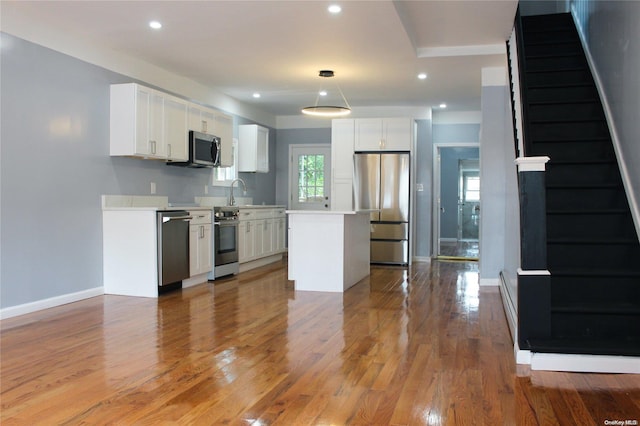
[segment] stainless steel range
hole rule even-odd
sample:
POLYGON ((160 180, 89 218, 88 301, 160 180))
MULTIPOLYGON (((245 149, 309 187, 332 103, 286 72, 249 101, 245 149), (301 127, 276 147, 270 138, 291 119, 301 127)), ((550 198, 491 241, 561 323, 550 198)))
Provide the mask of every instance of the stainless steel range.
POLYGON ((225 206, 223 207, 214 207, 214 220, 212 244, 213 244, 214 269, 208 279, 213 279, 228 275, 239 273, 238 252, 238 239, 239 211, 238 207, 232 206, 225 206))

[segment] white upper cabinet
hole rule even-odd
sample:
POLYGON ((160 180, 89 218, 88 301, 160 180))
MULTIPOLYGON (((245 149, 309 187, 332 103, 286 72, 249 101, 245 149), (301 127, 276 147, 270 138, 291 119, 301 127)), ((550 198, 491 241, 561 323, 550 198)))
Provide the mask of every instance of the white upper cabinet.
POLYGON ((401 117, 403 118, 382 118, 360 119, 355 120, 355 151, 410 151, 413 138, 413 119, 401 117))
POLYGON ((188 111, 188 122, 189 130, 210 134, 217 136, 213 131, 215 124, 214 125, 216 111, 196 104, 190 104, 188 111))
POLYGON ((112 85, 110 89, 110 156, 135 156, 139 157, 175 160, 186 160, 185 155, 187 151, 187 140, 186 123, 187 117, 186 102, 158 91, 133 83, 112 85))
POLYGON ((228 167, 233 166, 233 120, 232 116, 219 112, 215 112, 213 134, 221 138, 221 146, 220 167, 228 167))
POLYGON ((221 139, 221 155, 220 159, 222 167, 228 167, 233 165, 233 117, 223 113, 206 107, 195 104, 189 104, 188 111, 188 130, 192 130, 216 136, 221 139))
POLYGON ((221 137, 221 167, 233 166, 233 118, 229 115, 135 83, 111 85, 110 118, 110 156, 129 156, 185 162, 189 160, 188 131, 192 130, 221 137))
POLYGON ((166 150, 166 159, 176 161, 187 161, 189 155, 186 140, 188 132, 187 127, 187 113, 188 103, 181 99, 171 96, 165 96, 164 101, 164 135, 166 150))
POLYGON ((238 168, 239 172, 261 172, 265 173, 269 172, 269 129, 253 124, 251 125, 240 125, 238 128, 238 168))

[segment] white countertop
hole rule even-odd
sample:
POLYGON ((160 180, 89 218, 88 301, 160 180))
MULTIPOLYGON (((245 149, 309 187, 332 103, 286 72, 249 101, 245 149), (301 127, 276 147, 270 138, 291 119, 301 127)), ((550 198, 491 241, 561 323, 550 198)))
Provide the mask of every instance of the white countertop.
POLYGON ((349 211, 327 210, 286 210, 286 214, 305 214, 310 215, 308 214, 317 215, 344 215, 365 214, 370 214, 371 210, 349 211))
POLYGON ((239 205, 235 207, 237 207, 240 209, 265 209, 280 208, 284 208, 287 206, 281 205, 239 205))

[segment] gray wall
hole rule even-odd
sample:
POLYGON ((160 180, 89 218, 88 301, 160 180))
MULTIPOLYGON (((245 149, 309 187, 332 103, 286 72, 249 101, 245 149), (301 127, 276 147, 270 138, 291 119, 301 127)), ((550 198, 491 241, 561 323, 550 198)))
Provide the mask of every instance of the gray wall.
POLYGON ((414 256, 421 258, 429 258, 432 254, 431 244, 432 234, 433 160, 432 120, 426 119, 416 120, 417 125, 416 130, 415 171, 416 174, 415 179, 416 184, 422 184, 424 190, 415 192, 415 205, 414 228, 415 232, 414 251, 414 256))
POLYGON ((325 128, 289 129, 277 129, 276 165, 277 163, 276 178, 274 187, 275 189, 275 199, 277 204, 288 206, 289 164, 289 149, 290 145, 303 144, 331 144, 331 127, 325 128))
MULTIPOLYGON (((109 157, 109 84, 131 82, 129 78, 1 32, 1 86, 0 229, 0 308, 10 307, 102 286, 101 194, 150 195, 150 182, 156 182, 158 195, 168 196, 171 203, 193 202, 193 196, 204 196, 205 185, 209 190, 209 196, 226 196, 226 189, 210 186, 211 174, 209 170, 194 170, 166 166, 163 162, 109 157)), ((242 174, 255 203, 275 203, 276 154, 275 143, 276 131, 270 131, 271 172, 267 174, 242 174)), ((246 120, 235 117, 235 125, 246 120)))
POLYGON ((456 124, 433 124, 433 143, 475 143, 479 141, 480 124, 466 123, 460 123, 456 124))
POLYGON ((599 75, 606 100, 612 114, 613 126, 619 139, 622 159, 628 170, 632 192, 637 202, 640 202, 640 170, 637 166, 640 162, 640 120, 638 120, 640 108, 640 39, 640 1, 583 0, 570 1, 583 31, 598 75, 599 75))
POLYGON ((506 216, 507 212, 506 203, 506 183, 505 150, 513 150, 513 136, 508 89, 504 86, 483 86, 481 102, 482 120, 480 159, 481 204, 480 225, 479 267, 481 283, 497 285, 500 271, 504 268, 506 252, 515 248, 504 246, 507 239, 506 216))

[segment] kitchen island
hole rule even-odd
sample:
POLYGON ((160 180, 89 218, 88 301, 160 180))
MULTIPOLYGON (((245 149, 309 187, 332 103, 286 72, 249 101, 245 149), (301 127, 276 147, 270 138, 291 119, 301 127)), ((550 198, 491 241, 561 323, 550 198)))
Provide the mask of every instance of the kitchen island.
POLYGON ((288 279, 295 281, 295 290, 333 292, 343 292, 370 274, 370 211, 328 211, 286 210, 289 217, 288 271, 288 279))

